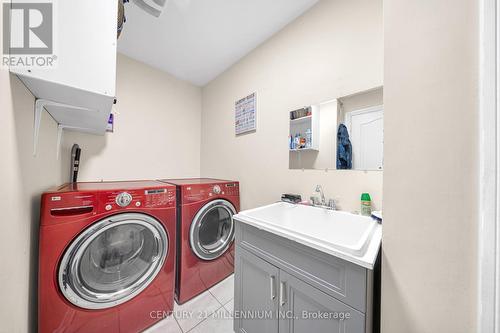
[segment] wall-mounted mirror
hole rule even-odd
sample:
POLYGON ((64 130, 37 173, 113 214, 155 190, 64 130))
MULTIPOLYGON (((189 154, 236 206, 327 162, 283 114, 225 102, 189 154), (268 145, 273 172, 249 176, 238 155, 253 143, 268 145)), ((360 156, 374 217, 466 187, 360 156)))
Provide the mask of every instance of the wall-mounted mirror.
POLYGON ((338 101, 339 108, 337 126, 337 169, 374 170, 383 170, 383 87, 339 98, 338 101), (351 154, 347 153, 350 148, 351 154))
POLYGON ((343 169, 366 170, 383 170, 383 87, 372 89, 341 97, 310 106, 291 111, 289 119, 290 127, 288 142, 289 156, 289 169, 343 169))

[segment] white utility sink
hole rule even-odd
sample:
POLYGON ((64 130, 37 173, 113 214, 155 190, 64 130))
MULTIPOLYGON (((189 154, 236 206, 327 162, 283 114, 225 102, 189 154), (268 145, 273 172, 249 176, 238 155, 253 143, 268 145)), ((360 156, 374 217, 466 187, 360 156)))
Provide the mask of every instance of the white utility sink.
POLYGON ((340 211, 329 210, 321 208, 303 205, 297 205, 281 202, 241 212, 233 217, 238 221, 248 224, 316 249, 333 255, 367 268, 372 269, 376 259, 380 245, 382 232, 381 225, 371 218, 340 211))

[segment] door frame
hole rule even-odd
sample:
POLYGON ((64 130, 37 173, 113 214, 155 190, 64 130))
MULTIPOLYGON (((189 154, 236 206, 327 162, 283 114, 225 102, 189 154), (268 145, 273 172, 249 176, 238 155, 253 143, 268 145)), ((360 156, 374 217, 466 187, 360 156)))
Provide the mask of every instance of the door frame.
POLYGON ((499 88, 500 41, 499 18, 499 0, 480 0, 479 19, 479 166, 478 241, 478 287, 477 326, 479 333, 500 333, 500 254, 499 183, 500 132, 498 115, 500 95, 499 88))

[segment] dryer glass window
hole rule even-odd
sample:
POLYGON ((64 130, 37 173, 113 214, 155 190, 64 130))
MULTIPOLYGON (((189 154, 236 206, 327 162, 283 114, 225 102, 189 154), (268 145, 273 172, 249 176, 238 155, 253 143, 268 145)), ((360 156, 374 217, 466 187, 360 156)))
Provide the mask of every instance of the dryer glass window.
POLYGON ((231 244, 234 238, 234 227, 233 216, 236 212, 234 206, 229 202, 225 200, 215 200, 204 206, 196 215, 192 223, 190 233, 191 247, 196 255, 200 258, 206 260, 213 260, 224 254, 231 244))
POLYGON ((111 307, 122 303, 136 296, 152 282, 163 265, 168 253, 168 237, 160 222, 148 215, 135 213, 125 213, 107 218, 94 224, 83 232, 70 246, 62 259, 58 276, 60 288, 66 298, 74 304, 84 308, 93 309, 99 309, 111 307))
POLYGON ((228 210, 220 207, 215 207, 210 210, 201 221, 199 235, 200 245, 208 251, 212 251, 221 245, 220 244, 228 240, 232 227, 232 217, 228 210))

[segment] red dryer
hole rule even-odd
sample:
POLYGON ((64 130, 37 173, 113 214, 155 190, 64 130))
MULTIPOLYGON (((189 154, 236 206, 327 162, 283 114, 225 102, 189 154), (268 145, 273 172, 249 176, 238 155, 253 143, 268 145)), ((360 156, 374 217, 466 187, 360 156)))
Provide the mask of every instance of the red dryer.
POLYGON ((177 246, 176 281, 176 301, 181 304, 200 294, 224 279, 234 272, 234 237, 235 229, 233 217, 240 210, 239 189, 239 182, 205 178, 203 179, 191 179, 161 180, 177 186, 177 246))
POLYGON ((86 183, 67 184, 42 195, 39 253, 39 333, 66 332, 107 332, 140 332, 173 312, 176 239, 176 188, 164 183, 152 181, 138 182, 86 183))

